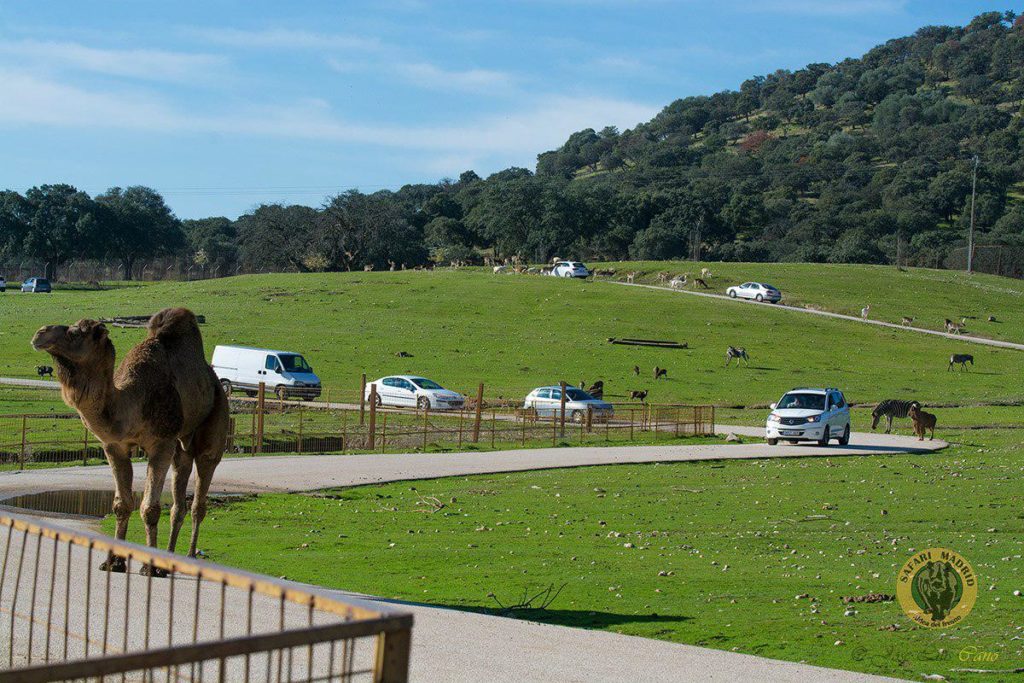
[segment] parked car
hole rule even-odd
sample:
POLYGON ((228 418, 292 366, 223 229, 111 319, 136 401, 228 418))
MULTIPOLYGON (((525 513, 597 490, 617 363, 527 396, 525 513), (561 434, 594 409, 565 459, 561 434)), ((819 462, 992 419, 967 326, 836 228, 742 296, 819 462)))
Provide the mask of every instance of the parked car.
POLYGON ((762 283, 752 282, 747 282, 737 286, 730 287, 725 291, 731 298, 740 298, 759 301, 757 302, 768 301, 774 303, 779 302, 782 297, 781 292, 774 286, 762 283))
POLYGON ((376 386, 376 406, 400 406, 436 410, 450 410, 461 409, 465 403, 465 397, 459 393, 446 389, 432 380, 417 376, 402 375, 383 377, 367 384, 364 396, 366 400, 370 400, 372 386, 376 386))
POLYGON ((766 425, 766 439, 769 445, 776 445, 780 439, 795 443, 802 441, 816 441, 819 446, 827 446, 830 439, 836 439, 842 446, 850 443, 850 409, 841 391, 835 388, 798 388, 786 393, 778 402, 771 405, 772 412, 768 417, 766 425))
MULTIPOLYGON (((586 419, 588 409, 593 411, 592 419, 596 421, 609 421, 614 415, 614 408, 612 404, 595 398, 585 391, 576 387, 566 386, 565 418, 574 422, 580 422, 586 419)), ((527 395, 523 408, 528 409, 534 409, 539 417, 560 416, 562 395, 560 385, 537 387, 527 395)))
POLYGON ((312 399, 320 397, 322 389, 320 379, 302 355, 292 352, 227 345, 217 345, 214 350, 211 364, 226 394, 230 395, 234 389, 243 390, 248 396, 256 396, 261 382, 265 384, 266 389, 282 400, 293 397, 312 399))
POLYGON ((6 281, 4 277, 0 277, 0 293, 5 292, 6 290, 6 281))
POLYGON ((45 278, 32 277, 24 281, 21 286, 21 291, 27 293, 52 293, 51 283, 45 278))
POLYGON ((584 278, 589 277, 591 273, 583 263, 576 261, 557 261, 552 268, 551 275, 559 277, 584 278))

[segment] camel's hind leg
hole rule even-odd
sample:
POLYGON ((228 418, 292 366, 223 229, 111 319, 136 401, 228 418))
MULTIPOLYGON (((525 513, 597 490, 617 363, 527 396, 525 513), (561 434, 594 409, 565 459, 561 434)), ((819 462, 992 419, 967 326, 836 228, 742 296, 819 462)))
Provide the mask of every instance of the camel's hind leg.
POLYGON ((188 556, 196 557, 199 529, 207 510, 207 496, 215 470, 221 460, 225 449, 229 422, 229 408, 227 399, 223 392, 218 390, 216 394, 214 407, 204 423, 197 430, 192 445, 196 470, 196 482, 192 506, 192 531, 188 556))
MULTIPOLYGON (((129 521, 134 508, 134 497, 132 489, 133 471, 129 450, 117 444, 105 444, 104 451, 114 477, 115 491, 112 510, 116 520, 116 526, 115 537, 119 540, 125 540, 129 521)), ((125 558, 109 554, 107 560, 102 564, 99 569, 117 572, 126 572, 125 558)))
POLYGON ((179 444, 174 457, 172 473, 172 493, 171 526, 167 548, 169 552, 174 552, 179 534, 187 512, 186 498, 187 494, 187 487, 193 465, 193 459, 189 449, 185 449, 179 444))

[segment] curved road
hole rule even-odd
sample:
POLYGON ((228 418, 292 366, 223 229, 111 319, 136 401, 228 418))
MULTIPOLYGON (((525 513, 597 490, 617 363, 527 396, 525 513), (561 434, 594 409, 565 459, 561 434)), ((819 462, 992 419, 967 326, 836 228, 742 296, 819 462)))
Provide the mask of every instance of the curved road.
POLYGON ((1024 344, 967 335, 954 334, 936 330, 897 324, 879 320, 865 319, 855 316, 814 309, 800 307, 783 304, 765 304, 743 299, 735 299, 724 294, 687 290, 679 290, 661 286, 611 281, 607 281, 612 284, 630 287, 636 287, 723 300, 745 305, 768 306, 772 309, 827 317, 901 330, 909 331, 943 337, 955 340, 997 347, 1006 348, 1024 351, 1024 344))
MULTIPOLYGON (((569 628, 415 604, 404 605, 415 615, 411 676, 414 681, 589 681, 637 680, 652 681, 727 681, 742 680, 859 682, 888 680, 874 676, 606 632, 569 628)), ((792 457, 881 455, 911 452, 924 455, 947 446, 944 441, 917 441, 911 437, 854 433, 850 447, 769 446, 760 441, 761 428, 718 425, 717 431, 754 437, 754 443, 720 445, 558 448, 470 453, 316 456, 268 456, 225 459, 217 470, 214 489, 223 492, 304 491, 381 482, 592 465, 792 457)), ((0 473, 0 497, 59 489, 109 489, 112 481, 105 465, 0 473)), ((144 476, 144 463, 135 464, 137 481, 144 476)))

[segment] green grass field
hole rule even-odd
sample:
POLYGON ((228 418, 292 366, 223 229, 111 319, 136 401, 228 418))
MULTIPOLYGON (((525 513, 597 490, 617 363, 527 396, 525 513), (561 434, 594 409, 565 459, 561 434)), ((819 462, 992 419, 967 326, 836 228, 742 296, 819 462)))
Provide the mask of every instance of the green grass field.
MULTIPOLYGON (((1024 588, 1020 431, 981 430, 964 433, 957 447, 938 454, 583 468, 420 481, 329 491, 321 495, 264 495, 214 511, 204 526, 202 546, 213 560, 295 580, 436 605, 501 613, 495 598, 506 605, 552 586, 565 588, 546 609, 513 609, 511 616, 572 626, 601 629, 821 665, 917 679, 921 673, 938 673, 957 681, 958 653, 969 645, 999 654, 998 668, 1024 666, 1021 635, 1024 598, 1012 594, 1024 588), (978 601, 962 627, 944 630, 917 629, 894 602, 856 605, 857 614, 846 617, 842 597, 895 592, 896 570, 917 548, 948 546, 966 555, 982 579, 978 601), (436 496, 446 507, 430 514, 418 511, 421 497, 436 496), (254 546, 252 528, 274 529, 254 546)), ((141 540, 141 525, 133 518, 132 533, 141 540)), ((973 674, 971 680, 1001 680, 973 674)))
POLYGON ((643 262, 618 262, 595 265, 591 267, 616 269, 615 279, 624 279, 627 272, 637 272, 636 283, 655 284, 660 271, 675 274, 688 273, 698 278, 702 267, 711 268, 710 291, 724 293, 728 286, 749 281, 767 282, 781 288, 785 304, 859 316, 863 306, 871 304, 871 319, 900 323, 902 316, 913 317, 915 326, 942 331, 944 318, 959 322, 965 316, 967 332, 971 335, 1024 343, 1024 281, 982 274, 968 275, 959 271, 910 268, 902 272, 891 266, 848 265, 844 264, 643 262), (989 322, 989 316, 994 316, 997 322, 989 322))
MULTIPOLYGON (((80 318, 149 313, 168 305, 185 305, 208 317, 204 332, 208 355, 216 343, 230 343, 289 349, 304 353, 330 389, 356 392, 361 371, 373 378, 387 373, 412 372, 427 375, 454 389, 469 392, 482 380, 489 398, 519 399, 536 386, 564 380, 574 383, 604 379, 608 394, 623 396, 630 389, 649 389, 651 401, 765 406, 794 385, 832 385, 844 388, 851 401, 867 404, 892 395, 912 395, 929 402, 969 402, 1016 401, 1022 397, 1020 352, 792 313, 767 305, 760 307, 620 286, 607 282, 569 282, 553 278, 439 271, 420 272, 252 276, 188 283, 166 283, 104 291, 59 291, 52 295, 14 295, 0 298, 6 324, 0 332, 0 376, 32 376, 34 366, 49 360, 27 344, 34 330, 43 324, 72 322, 80 318), (667 350, 609 345, 606 339, 615 336, 674 339, 689 344, 689 350, 667 350), (723 368, 724 350, 729 344, 745 346, 753 358, 750 368, 723 368), (947 373, 948 356, 955 352, 971 352, 978 362, 971 373, 947 373), (653 382, 651 373, 655 364, 669 369, 668 381, 653 382), (640 377, 633 376, 634 364, 643 369, 640 377), (397 358, 399 350, 415 357, 397 358)), ((998 297, 1007 329, 1023 320, 1016 294, 942 281, 931 271, 912 272, 932 298, 947 295, 966 303, 973 296, 998 297)), ((884 279, 904 277, 897 271, 852 266, 846 281, 859 282, 865 292, 884 292, 887 297, 906 289, 884 279)), ((111 334, 121 354, 142 337, 142 331, 115 329, 111 334)), ((785 289, 796 266, 770 265, 771 279, 785 289)), ((801 266, 801 278, 834 282, 840 278, 813 275, 815 266, 801 266)), ((874 296, 849 294, 836 308, 850 307, 874 296)), ((1008 292, 1020 283, 998 280, 1008 292)))

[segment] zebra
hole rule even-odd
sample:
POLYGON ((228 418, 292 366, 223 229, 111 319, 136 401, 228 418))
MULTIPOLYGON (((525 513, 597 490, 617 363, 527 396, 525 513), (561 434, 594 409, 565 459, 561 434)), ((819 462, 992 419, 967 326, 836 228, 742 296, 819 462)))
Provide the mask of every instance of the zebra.
POLYGON ((888 434, 892 432, 892 422, 894 418, 907 418, 911 407, 916 405, 919 409, 921 404, 917 401, 910 401, 894 399, 886 399, 879 403, 872 411, 872 422, 871 429, 875 430, 881 417, 887 417, 887 427, 884 433, 888 434))
POLYGON ((746 365, 749 365, 749 357, 744 347, 738 347, 728 346, 726 354, 726 361, 725 365, 727 368, 733 359, 737 359, 737 366, 741 358, 746 365))
POLYGON ((948 371, 952 371, 955 364, 959 364, 962 370, 966 370, 967 363, 974 364, 973 356, 969 354, 953 354, 950 358, 948 367, 948 371))

